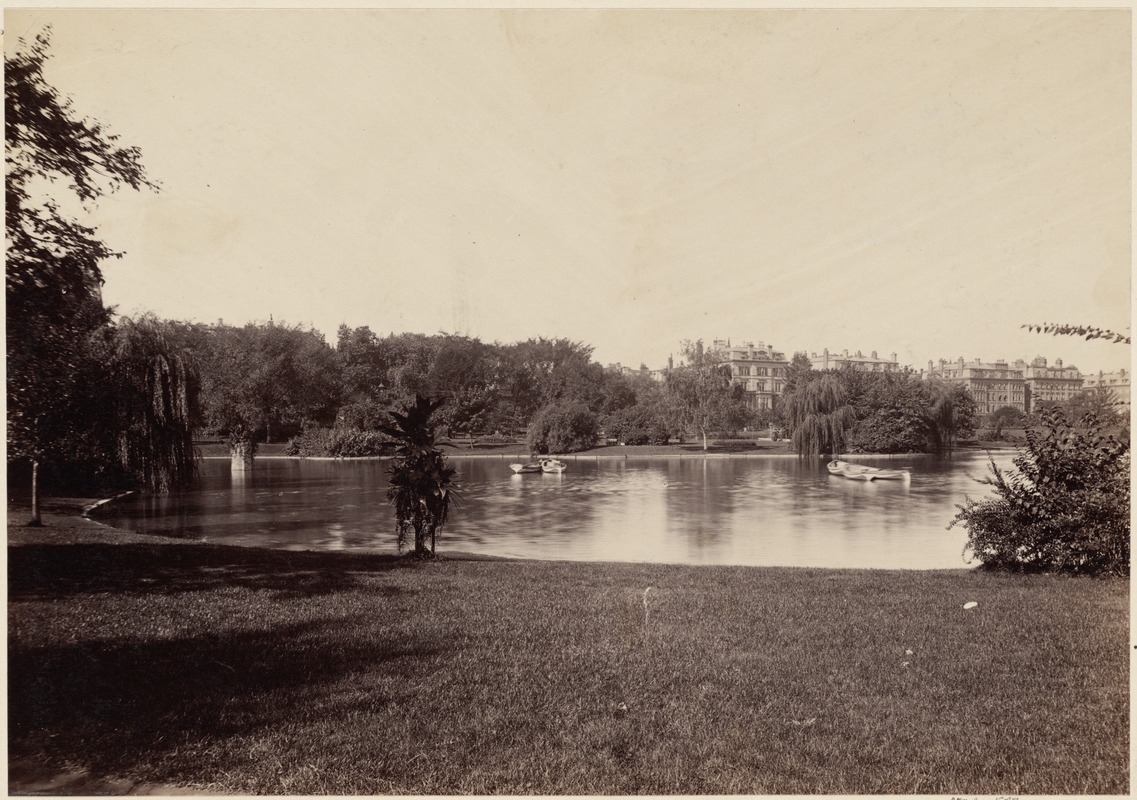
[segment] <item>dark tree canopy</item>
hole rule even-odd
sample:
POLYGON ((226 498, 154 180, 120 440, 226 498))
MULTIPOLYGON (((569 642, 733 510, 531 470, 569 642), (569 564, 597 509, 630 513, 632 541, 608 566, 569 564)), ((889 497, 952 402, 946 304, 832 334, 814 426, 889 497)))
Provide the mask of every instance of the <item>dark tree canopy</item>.
MULTIPOLYGON (((5 220, 8 247, 6 261, 7 372, 9 457, 28 459, 34 474, 39 462, 81 437, 75 426, 82 417, 81 379, 91 358, 91 337, 106 327, 110 316, 101 301, 101 261, 118 254, 97 237, 97 231, 64 213, 60 199, 49 193, 62 182, 79 203, 87 205, 124 185, 135 189, 157 188, 146 176, 137 147, 124 147, 98 122, 84 118, 43 77, 51 37, 46 30, 30 42, 23 41, 5 60, 6 209, 5 220)), ((39 518, 33 490, 33 522, 39 518)))

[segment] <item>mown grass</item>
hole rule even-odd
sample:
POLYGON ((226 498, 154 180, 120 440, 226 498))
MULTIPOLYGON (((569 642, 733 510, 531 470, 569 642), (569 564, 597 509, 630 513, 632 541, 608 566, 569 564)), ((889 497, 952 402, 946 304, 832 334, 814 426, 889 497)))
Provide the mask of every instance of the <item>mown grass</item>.
POLYGON ((1128 792, 1128 583, 960 572, 887 572, 456 560, 427 563, 363 555, 303 553, 124 539, 100 531, 70 535, 45 528, 9 547, 9 755, 83 767, 96 774, 194 785, 233 793, 354 794, 916 793, 1123 794, 1128 792))

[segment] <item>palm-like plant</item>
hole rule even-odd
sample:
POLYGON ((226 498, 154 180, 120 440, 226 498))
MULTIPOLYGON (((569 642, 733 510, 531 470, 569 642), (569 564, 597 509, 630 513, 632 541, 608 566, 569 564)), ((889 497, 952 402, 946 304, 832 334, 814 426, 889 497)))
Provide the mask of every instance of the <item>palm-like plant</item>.
POLYGON ((393 424, 379 426, 380 430, 394 438, 397 443, 395 458, 390 468, 390 486, 386 495, 395 508, 399 548, 405 546, 410 530, 414 532, 415 556, 420 557, 435 555, 437 531, 448 521, 451 501, 454 497, 455 469, 447 465, 445 455, 436 447, 434 412, 443 404, 443 400, 432 400, 416 395, 415 402, 404 405, 401 412, 395 411, 387 412, 393 424))

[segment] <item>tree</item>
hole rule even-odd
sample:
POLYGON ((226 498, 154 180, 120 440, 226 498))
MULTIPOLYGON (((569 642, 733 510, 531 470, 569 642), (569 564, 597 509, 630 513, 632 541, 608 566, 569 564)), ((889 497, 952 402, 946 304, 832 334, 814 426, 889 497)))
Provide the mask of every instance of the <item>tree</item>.
POLYGON ((226 433, 235 451, 252 445, 261 432, 270 443, 274 433, 286 426, 298 429, 308 422, 330 424, 334 421, 341 394, 340 364, 320 332, 271 321, 263 324, 250 323, 240 328, 219 324, 211 327, 206 351, 202 356, 202 404, 207 425, 213 430, 226 433))
POLYGON ((1063 405, 1067 417, 1071 419, 1080 419, 1087 414, 1091 414, 1105 425, 1110 426, 1122 425, 1125 420, 1120 410, 1120 405, 1113 391, 1108 386, 1096 386, 1081 391, 1069 398, 1063 405))
POLYGON ((537 413, 530 424, 527 436, 527 442, 531 451, 539 454, 575 452, 593 447, 598 436, 599 424, 597 418, 586 406, 580 403, 552 404, 537 413))
POLYGON ((445 457, 436 445, 436 424, 432 418, 443 402, 418 396, 413 403, 405 404, 400 411, 389 411, 390 424, 381 426, 380 430, 396 440, 396 454, 390 467, 390 486, 386 496, 395 507, 398 545, 404 547, 409 532, 414 532, 415 557, 435 556, 437 531, 447 522, 455 487, 455 469, 448 465, 445 457), (429 551, 426 543, 429 536, 429 551))
POLYGON ((605 420, 605 429, 608 436, 613 437, 622 445, 666 445, 671 437, 665 421, 652 407, 645 405, 635 405, 620 410, 608 416, 605 420))
POLYGON ((990 475, 982 482, 994 488, 995 496, 978 502, 968 497, 949 526, 962 525, 968 530, 968 549, 987 567, 1017 570, 1128 575, 1130 558, 1129 479, 1129 442, 1103 433, 1101 423, 1091 414, 1083 418, 1077 431, 1059 407, 1042 410, 1042 430, 1027 429, 1026 446, 1013 461, 1014 469, 1005 472, 990 462, 990 475))
POLYGON ((959 437, 973 435, 977 406, 969 391, 962 385, 933 379, 928 384, 933 400, 929 410, 930 426, 936 452, 950 453, 959 437))
POLYGON ((445 398, 446 402, 440 410, 439 424, 445 426, 448 435, 472 433, 482 427, 497 399, 497 388, 492 379, 492 361, 487 347, 477 339, 454 335, 446 335, 437 338, 437 348, 430 369, 427 382, 432 396, 445 398))
POLYGON ((682 426, 694 427, 701 435, 704 450, 708 450, 708 437, 711 430, 739 428, 746 424, 749 414, 742 396, 742 387, 732 385, 729 366, 723 363, 718 353, 704 349, 702 341, 687 340, 680 345, 688 365, 669 371, 667 378, 667 391, 677 418, 682 426))
POLYGON ((792 445, 800 457, 815 456, 827 453, 838 454, 844 450, 847 432, 854 422, 853 410, 847 401, 847 393, 841 380, 836 374, 824 373, 806 382, 798 384, 793 391, 783 395, 782 407, 791 436, 792 445))
POLYGON ((114 396, 118 436, 118 454, 124 469, 146 488, 156 492, 166 492, 187 486, 195 475, 196 462, 192 435, 198 416, 197 400, 198 388, 197 376, 186 356, 172 347, 165 333, 163 324, 151 315, 134 320, 126 318, 119 322, 113 337, 113 371, 117 378, 114 396))
POLYGON ((801 382, 809 380, 810 375, 813 371, 812 363, 805 351, 799 351, 794 353, 790 363, 786 368, 785 372, 786 378, 784 386, 784 392, 791 391, 801 382))
POLYGON ((108 323, 109 316, 101 301, 101 260, 122 256, 96 237, 97 231, 64 214, 57 200, 44 190, 60 179, 84 207, 121 187, 158 189, 146 176, 138 148, 118 146, 117 139, 98 122, 78 116, 70 102, 45 81, 42 68, 48 56, 51 32, 45 31, 29 44, 21 40, 20 49, 5 58, 6 220, 7 253, 6 264, 7 364, 9 457, 25 458, 32 464, 32 524, 40 524, 38 474, 40 462, 76 433, 73 412, 83 399, 76 378, 88 356, 89 338, 108 323))
POLYGON ((515 344, 505 349, 506 367, 502 383, 505 395, 513 407, 513 416, 522 424, 527 424, 539 410, 559 402, 582 402, 592 408, 601 394, 602 368, 590 369, 592 348, 582 343, 564 339, 547 339, 540 337, 515 344))

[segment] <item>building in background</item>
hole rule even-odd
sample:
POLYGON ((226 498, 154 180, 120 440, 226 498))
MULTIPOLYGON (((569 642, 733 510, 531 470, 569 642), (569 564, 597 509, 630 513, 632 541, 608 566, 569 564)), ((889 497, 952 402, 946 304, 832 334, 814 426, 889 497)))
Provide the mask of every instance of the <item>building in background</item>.
POLYGON ((1056 359, 1054 365, 1048 365, 1046 357, 1038 356, 1028 364, 1021 360, 1016 360, 1014 367, 1023 371, 1025 383, 1024 405, 1027 412, 1036 410, 1039 403, 1064 403, 1080 391, 1083 385, 1083 377, 1075 365, 1064 366, 1062 359, 1056 359))
POLYGON ((1025 412, 1026 392, 1025 367, 1013 366, 1002 360, 988 363, 977 360, 967 362, 961 357, 952 363, 942 359, 936 367, 930 360, 924 378, 936 378, 965 386, 976 400, 978 414, 989 414, 1002 407, 1009 406, 1025 412))
POLYGON ((830 352, 826 347, 821 354, 811 353, 810 358, 812 368, 819 371, 823 370, 852 368, 866 371, 879 372, 892 372, 900 370, 896 352, 891 353, 889 359, 878 358, 877 351, 872 351, 870 356, 865 356, 860 350, 851 355, 847 349, 840 353, 830 352))
POLYGON ((1105 388, 1111 391, 1124 412, 1128 413, 1131 405, 1130 394, 1130 373, 1123 368, 1117 371, 1109 372, 1100 371, 1096 374, 1084 375, 1083 389, 1090 389, 1105 388))
POLYGON ((761 341, 755 346, 753 342, 745 341, 737 345, 731 345, 730 340, 715 339, 711 349, 730 367, 732 382, 744 388, 747 406, 753 410, 771 409, 784 390, 788 362, 784 353, 776 351, 769 345, 761 341))

